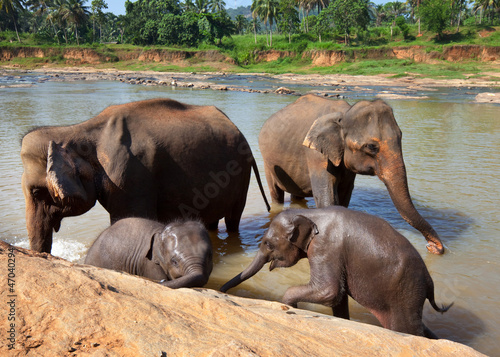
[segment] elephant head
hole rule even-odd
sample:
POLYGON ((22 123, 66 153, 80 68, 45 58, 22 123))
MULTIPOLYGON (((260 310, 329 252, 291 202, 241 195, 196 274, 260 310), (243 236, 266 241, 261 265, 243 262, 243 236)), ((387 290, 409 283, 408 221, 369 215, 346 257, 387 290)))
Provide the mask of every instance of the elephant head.
POLYGON ((39 129, 28 134, 23 138, 21 153, 24 169, 22 177, 22 186, 25 198, 26 208, 26 221, 29 240, 31 249, 40 252, 51 252, 53 231, 59 231, 61 221, 64 217, 80 215, 88 211, 96 204, 96 190, 94 180, 94 172, 92 166, 69 145, 63 145, 47 139, 44 134, 43 129, 39 129))
POLYGON ((224 292, 238 285, 251 277, 261 270, 266 263, 271 262, 269 270, 271 271, 276 268, 281 268, 293 266, 301 259, 306 257, 309 245, 314 237, 319 233, 316 224, 306 217, 301 215, 296 215, 291 218, 287 215, 281 214, 276 217, 263 237, 256 256, 249 266, 242 272, 225 284, 224 284, 220 291, 224 292))
POLYGON ((305 138, 304 145, 325 155, 335 166, 339 166, 342 161, 346 168, 357 174, 376 175, 384 182, 395 206, 402 217, 411 225, 422 233, 428 242, 427 248, 431 253, 440 254, 444 253, 444 248, 438 235, 432 227, 419 213, 414 206, 409 192, 405 165, 403 159, 401 140, 402 140, 402 133, 396 122, 391 107, 381 100, 371 101, 362 101, 355 104, 345 113, 332 113, 319 118, 314 122, 305 138))
POLYGON ((199 222, 190 221, 188 222, 178 222, 167 225, 165 229, 158 235, 153 236, 149 253, 147 257, 160 266, 167 275, 169 280, 162 284, 170 288, 191 287, 202 287, 207 283, 213 267, 211 242, 205 227, 199 222))

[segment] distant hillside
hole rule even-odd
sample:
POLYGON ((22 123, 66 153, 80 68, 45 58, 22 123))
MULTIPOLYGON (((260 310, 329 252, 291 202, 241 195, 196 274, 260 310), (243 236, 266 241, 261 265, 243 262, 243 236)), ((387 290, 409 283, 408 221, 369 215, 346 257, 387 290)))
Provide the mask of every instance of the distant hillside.
POLYGON ((251 18, 251 6, 243 7, 244 6, 239 6, 239 7, 235 9, 233 8, 225 9, 232 20, 236 20, 235 19, 237 15, 242 15, 246 17, 247 18, 251 18))

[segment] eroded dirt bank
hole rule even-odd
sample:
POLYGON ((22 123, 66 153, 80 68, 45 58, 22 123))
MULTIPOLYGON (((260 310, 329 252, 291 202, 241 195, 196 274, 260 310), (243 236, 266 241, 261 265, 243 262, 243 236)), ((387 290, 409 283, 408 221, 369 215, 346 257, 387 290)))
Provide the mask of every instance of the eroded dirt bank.
MULTIPOLYGON (((25 47, 0 47, 0 61, 9 61, 15 58, 48 58, 58 56, 66 60, 70 64, 97 64, 111 62, 135 60, 149 62, 163 62, 176 63, 187 61, 223 62, 229 65, 236 65, 235 59, 215 50, 193 51, 153 49, 145 50, 136 49, 130 50, 109 48, 99 51, 89 48, 47 48, 25 47)), ((422 46, 405 46, 370 49, 336 50, 319 50, 307 51, 302 54, 302 58, 311 58, 313 66, 331 66, 347 60, 372 59, 410 59, 416 62, 433 63, 440 60, 455 61, 476 60, 482 62, 494 62, 500 60, 500 46, 464 45, 445 46, 442 51, 430 50, 422 46)), ((287 57, 295 57, 297 53, 290 51, 268 50, 266 51, 254 51, 250 56, 255 62, 268 62, 287 57)))

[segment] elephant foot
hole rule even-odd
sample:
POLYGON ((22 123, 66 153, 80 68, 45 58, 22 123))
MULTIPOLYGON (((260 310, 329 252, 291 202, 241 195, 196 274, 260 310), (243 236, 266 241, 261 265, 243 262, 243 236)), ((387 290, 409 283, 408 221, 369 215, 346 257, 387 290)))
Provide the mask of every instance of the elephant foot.
POLYGON ((444 248, 442 244, 437 244, 433 242, 429 242, 426 246, 427 250, 431 253, 438 255, 440 255, 444 254, 444 248))

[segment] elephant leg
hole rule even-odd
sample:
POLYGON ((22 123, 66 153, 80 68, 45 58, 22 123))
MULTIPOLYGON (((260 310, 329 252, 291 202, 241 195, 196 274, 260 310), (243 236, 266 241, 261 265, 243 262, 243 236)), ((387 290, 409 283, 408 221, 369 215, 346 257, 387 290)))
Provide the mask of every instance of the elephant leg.
POLYGON ((346 319, 350 319, 348 301, 348 295, 344 294, 342 298, 338 304, 332 307, 333 312, 333 316, 340 318, 346 319))
POLYGON ((339 203, 341 206, 348 207, 351 199, 353 188, 354 190, 354 185, 356 174, 350 171, 346 170, 342 176, 342 179, 338 186, 339 203))
POLYGON ((211 222, 207 224, 206 225, 207 230, 214 231, 218 229, 219 220, 218 220, 214 222, 211 222))
POLYGON ((246 196, 242 196, 244 197, 240 197, 239 201, 235 204, 233 206, 230 213, 229 214, 225 216, 224 221, 225 219, 226 228, 228 232, 238 232, 240 222, 245 205, 246 201, 246 196))
POLYGON ((422 323, 424 330, 424 336, 430 339, 439 339, 439 337, 432 332, 429 328, 422 323))
POLYGON ((288 288, 282 299, 282 302, 291 306, 296 307, 298 302, 308 302, 332 307, 337 305, 343 301, 345 293, 342 288, 341 290, 340 284, 335 285, 318 285, 306 284, 308 285, 295 286, 288 288))
POLYGON ((335 182, 334 177, 329 173, 325 170, 310 173, 311 184, 314 198, 317 208, 322 208, 330 206, 339 204, 339 199, 335 182))
POLYGON ((338 169, 334 167, 330 161, 325 159, 323 155, 317 152, 310 150, 307 154, 307 161, 309 172, 309 176, 313 195, 317 208, 322 208, 334 205, 339 205, 338 184, 337 173, 338 169))
POLYGON ((284 191, 280 188, 279 187, 277 183, 277 179, 273 170, 269 168, 266 164, 264 168, 265 170, 265 174, 268 185, 270 191, 271 199, 273 203, 283 204, 284 202, 284 191))

